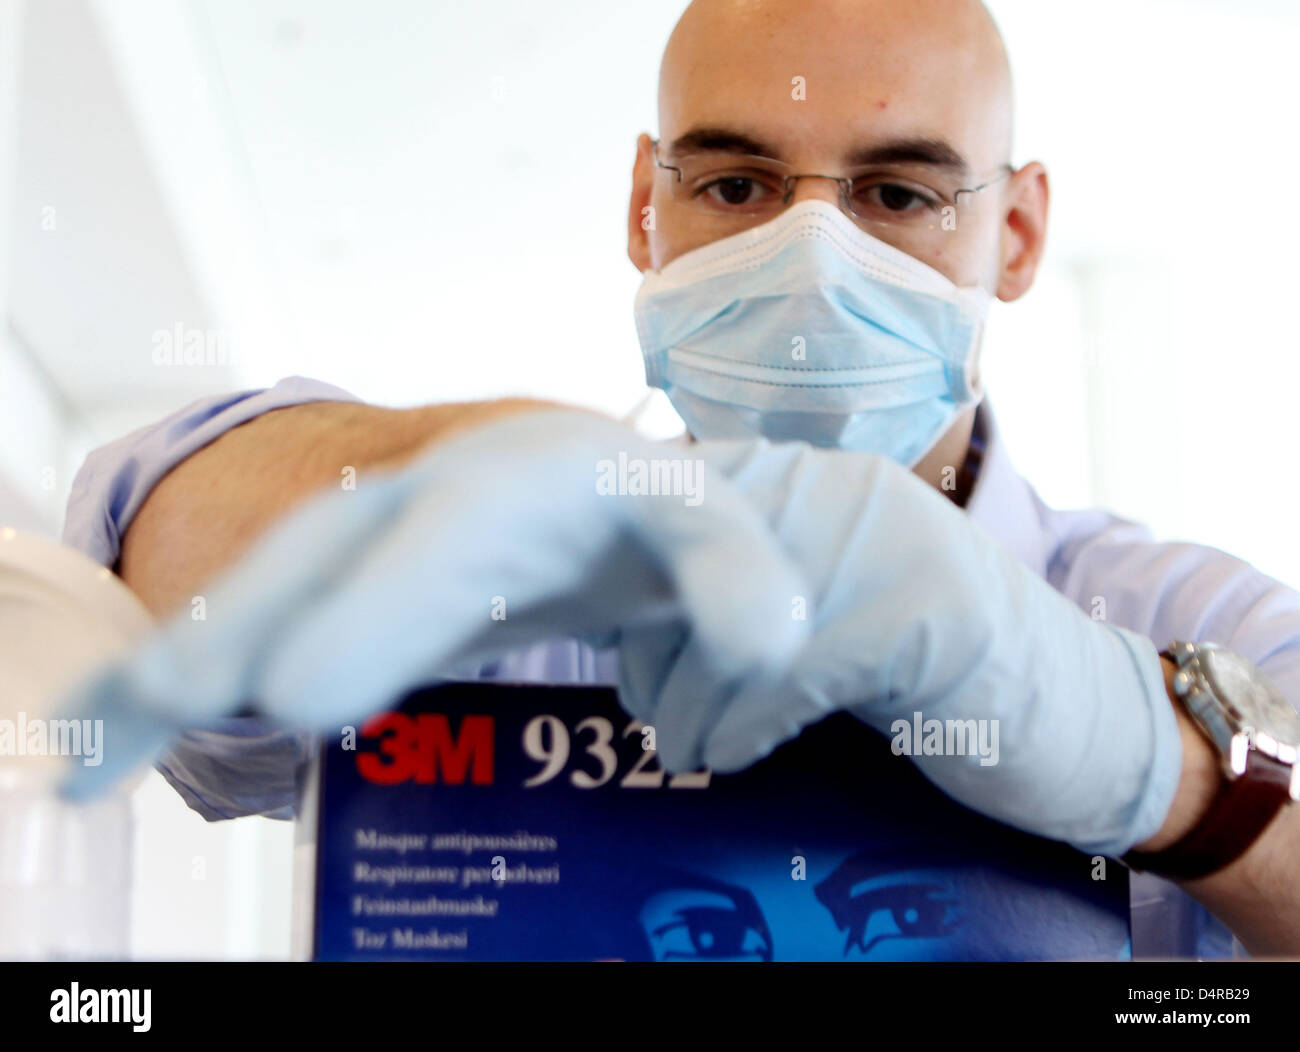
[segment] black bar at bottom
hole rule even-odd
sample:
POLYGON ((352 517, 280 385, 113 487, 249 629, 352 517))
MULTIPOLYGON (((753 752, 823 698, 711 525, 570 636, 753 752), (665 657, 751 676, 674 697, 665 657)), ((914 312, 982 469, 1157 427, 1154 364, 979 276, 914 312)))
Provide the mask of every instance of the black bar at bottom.
POLYGON ((7 1040, 114 1037, 233 1041, 254 1037, 366 1042, 364 1047, 399 1047, 416 1034, 429 1042, 459 1034, 457 1044, 498 1041, 512 1034, 575 1047, 669 1042, 692 1048, 707 1036, 732 1043, 750 1032, 772 1041, 777 1031, 835 1040, 855 1034, 868 1043, 900 1032, 926 1038, 940 1032, 987 1037, 1118 1035, 1123 1032, 1207 1031, 1224 1038, 1241 1031, 1290 1034, 1295 1016, 1300 963, 1256 961, 1016 964, 750 965, 529 964, 17 963, 0 965, 0 1004, 7 1040))

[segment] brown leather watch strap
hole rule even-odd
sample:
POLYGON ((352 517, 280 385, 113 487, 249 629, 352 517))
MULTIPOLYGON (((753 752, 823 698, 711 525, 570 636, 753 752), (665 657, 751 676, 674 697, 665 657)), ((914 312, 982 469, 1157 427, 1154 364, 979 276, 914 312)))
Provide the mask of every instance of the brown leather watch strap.
POLYGON ((1205 876, 1224 868, 1241 856, 1259 837, 1288 800, 1291 768, 1253 749, 1249 754, 1245 773, 1234 780, 1227 780, 1196 827, 1174 844, 1159 852, 1130 852, 1120 859, 1130 868, 1180 880, 1187 880, 1205 876))

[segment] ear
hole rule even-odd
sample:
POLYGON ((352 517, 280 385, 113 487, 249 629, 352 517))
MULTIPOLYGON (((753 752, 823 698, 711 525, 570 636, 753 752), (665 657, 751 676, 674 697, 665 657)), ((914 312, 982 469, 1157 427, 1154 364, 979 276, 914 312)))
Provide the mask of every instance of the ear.
POLYGON ((653 141, 648 134, 642 133, 637 139, 637 150, 633 173, 628 218, 628 256, 632 263, 643 273, 651 268, 651 255, 648 230, 644 227, 648 217, 653 217, 650 201, 652 193, 655 168, 652 151, 653 141))
POLYGON ((1008 190, 1011 206, 1005 220, 1002 238, 1001 268, 996 292, 999 299, 1005 302, 1013 302, 1025 294, 1032 285, 1044 252, 1049 202, 1049 184, 1046 169, 1039 162, 1032 162, 1013 174, 1008 190))

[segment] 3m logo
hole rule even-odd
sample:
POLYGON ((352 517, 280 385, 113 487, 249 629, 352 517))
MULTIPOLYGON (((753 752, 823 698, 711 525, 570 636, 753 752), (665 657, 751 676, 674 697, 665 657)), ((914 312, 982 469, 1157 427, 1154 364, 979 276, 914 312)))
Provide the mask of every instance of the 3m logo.
POLYGON ((492 785, 494 778, 494 718, 486 715, 468 715, 462 718, 458 736, 453 736, 447 716, 443 714, 420 714, 414 717, 398 712, 388 712, 372 718, 361 728, 361 737, 378 739, 378 751, 357 753, 358 772, 369 782, 384 785, 399 784, 413 779, 418 784, 464 785, 467 777, 473 785, 492 785))

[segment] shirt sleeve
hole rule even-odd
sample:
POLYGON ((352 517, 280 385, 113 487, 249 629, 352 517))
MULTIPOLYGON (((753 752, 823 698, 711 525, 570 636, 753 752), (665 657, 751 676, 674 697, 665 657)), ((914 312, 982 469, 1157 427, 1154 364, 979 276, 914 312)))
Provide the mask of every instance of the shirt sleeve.
MULTIPOLYGON (((247 391, 198 400, 159 422, 135 431, 90 453, 73 482, 65 521, 64 542, 112 568, 119 558, 121 537, 154 486, 177 464, 235 427, 271 410, 314 401, 360 401, 349 393, 325 382, 290 376, 268 389, 247 391)), ((232 717, 182 732, 154 766, 190 807, 209 821, 259 814, 282 819, 293 818, 298 768, 311 757, 313 737, 258 718, 232 717)))
POLYGON ((1048 580, 1092 616, 1146 635, 1160 649, 1175 640, 1217 643, 1235 651, 1256 665, 1273 680, 1292 704, 1300 711, 1300 593, 1241 559, 1214 547, 1186 542, 1158 542, 1146 527, 1101 511, 1055 512, 1051 514, 1060 541, 1048 565, 1048 580))
POLYGON ((111 568, 118 562, 122 535, 154 487, 172 468, 228 431, 271 410, 314 401, 360 401, 355 396, 331 384, 297 376, 282 379, 272 387, 200 399, 156 423, 141 428, 91 452, 73 480, 65 518, 63 541, 111 568))

